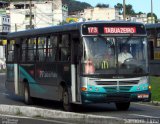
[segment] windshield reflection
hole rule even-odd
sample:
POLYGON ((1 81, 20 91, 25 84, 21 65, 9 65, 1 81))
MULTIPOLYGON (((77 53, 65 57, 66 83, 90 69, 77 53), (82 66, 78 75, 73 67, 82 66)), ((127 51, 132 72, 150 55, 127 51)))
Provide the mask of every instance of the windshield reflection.
POLYGON ((110 37, 96 36, 94 37, 84 37, 84 48, 83 67, 83 73, 86 74, 143 74, 148 73, 147 53, 147 42, 145 38, 143 37, 110 37))

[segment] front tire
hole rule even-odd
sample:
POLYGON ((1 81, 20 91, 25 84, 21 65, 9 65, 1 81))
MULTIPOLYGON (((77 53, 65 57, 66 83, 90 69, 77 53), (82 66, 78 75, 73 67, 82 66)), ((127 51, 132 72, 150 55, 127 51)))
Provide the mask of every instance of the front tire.
POLYGON ((29 87, 28 83, 27 85, 26 83, 24 86, 24 100, 25 104, 29 105, 32 104, 32 100, 30 96, 29 87))
POLYGON ((130 102, 122 102, 120 103, 115 103, 116 105, 117 110, 121 111, 125 111, 129 109, 130 105, 130 102))

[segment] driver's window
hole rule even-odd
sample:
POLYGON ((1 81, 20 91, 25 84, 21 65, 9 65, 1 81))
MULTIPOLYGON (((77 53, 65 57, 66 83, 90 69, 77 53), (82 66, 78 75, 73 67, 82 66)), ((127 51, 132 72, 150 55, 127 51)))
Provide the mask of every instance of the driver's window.
POLYGON ((123 64, 130 59, 133 59, 132 51, 132 47, 131 44, 125 43, 126 42, 122 43, 124 42, 118 42, 118 61, 119 65, 123 64))

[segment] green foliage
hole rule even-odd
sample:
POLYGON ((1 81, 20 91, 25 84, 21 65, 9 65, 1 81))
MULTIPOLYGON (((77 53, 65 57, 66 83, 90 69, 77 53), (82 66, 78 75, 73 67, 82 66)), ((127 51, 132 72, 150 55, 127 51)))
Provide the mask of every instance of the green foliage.
POLYGON ((119 10, 119 14, 122 14, 123 6, 121 3, 116 3, 118 4, 114 6, 115 8, 119 10))
MULTIPOLYGON (((129 5, 126 5, 126 15, 130 15, 143 14, 142 12, 135 13, 135 12, 132 5, 131 4, 127 4, 129 5)), ((117 9, 118 9, 120 14, 123 14, 123 4, 119 3, 116 4, 118 5, 113 6, 117 9)))
POLYGON ((151 81, 150 79, 151 83, 152 89, 151 91, 152 95, 152 100, 155 101, 160 101, 160 77, 151 77, 151 81))
POLYGON ((103 8, 109 8, 109 4, 100 4, 100 3, 96 5, 96 7, 103 8))
POLYGON ((133 11, 133 6, 131 4, 127 4, 129 5, 126 5, 126 15, 135 15, 136 14, 134 10, 133 11))
POLYGON ((85 8, 92 7, 91 5, 85 2, 81 2, 73 0, 62 0, 63 4, 67 4, 69 9, 69 12, 80 11, 80 10, 84 10, 85 8))
MULTIPOLYGON (((155 17, 156 23, 158 22, 157 17, 157 16, 154 12, 153 15, 154 19, 155 17)), ((149 13, 148 12, 147 17, 151 17, 151 13, 149 13)))

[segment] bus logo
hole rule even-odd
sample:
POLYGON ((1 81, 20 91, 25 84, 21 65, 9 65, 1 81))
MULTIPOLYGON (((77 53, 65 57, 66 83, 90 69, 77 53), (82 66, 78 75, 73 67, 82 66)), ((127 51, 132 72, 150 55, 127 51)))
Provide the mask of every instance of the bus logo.
POLYGON ((136 27, 104 27, 104 33, 109 34, 120 34, 118 33, 123 34, 131 34, 136 33, 136 27))

